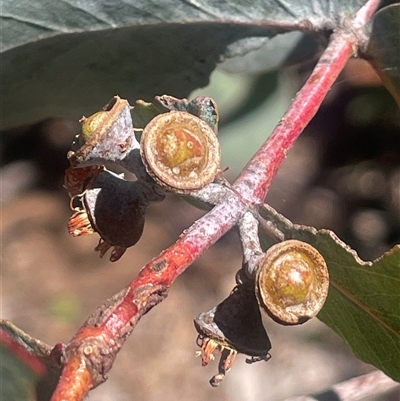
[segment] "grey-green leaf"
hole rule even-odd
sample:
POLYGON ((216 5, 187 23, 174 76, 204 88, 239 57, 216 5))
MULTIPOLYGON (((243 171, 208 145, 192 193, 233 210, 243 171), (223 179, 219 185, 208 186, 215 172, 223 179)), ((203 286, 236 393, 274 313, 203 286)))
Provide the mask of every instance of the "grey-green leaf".
POLYGON ((85 2, 77 0, 66 1, 34 0, 3 0, 1 10, 2 32, 0 46, 2 57, 1 79, 2 127, 36 121, 51 116, 61 116, 77 119, 83 114, 89 115, 100 108, 105 100, 116 94, 131 100, 141 98, 148 100, 165 93, 184 98, 194 89, 206 85, 210 74, 220 59, 246 53, 260 46, 259 38, 270 38, 279 33, 297 30, 323 31, 333 29, 343 17, 354 14, 367 0, 310 0, 300 2, 296 0, 262 0, 251 2, 242 0, 218 1, 157 0, 150 2, 146 0, 118 0, 111 2, 104 0, 85 2))
MULTIPOLYGON (((46 344, 29 336, 7 320, 0 319, 0 400, 33 401, 37 400, 36 395, 45 394, 43 390, 37 390, 38 379, 43 379, 43 377, 46 372, 46 367, 42 361, 50 352, 51 348, 46 344)), ((41 400, 50 399, 41 396, 41 400)))
POLYGON ((377 70, 387 88, 400 106, 400 4, 394 4, 384 8, 377 12, 369 26, 370 31, 370 39, 367 51, 369 58, 372 57, 372 63, 377 70))

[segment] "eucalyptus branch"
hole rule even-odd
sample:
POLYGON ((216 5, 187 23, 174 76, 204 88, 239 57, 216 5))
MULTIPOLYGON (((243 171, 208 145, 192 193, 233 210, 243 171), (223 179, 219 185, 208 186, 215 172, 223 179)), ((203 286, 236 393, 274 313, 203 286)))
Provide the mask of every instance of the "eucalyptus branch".
MULTIPOLYGON (((293 101, 289 109, 270 137, 250 161, 231 188, 241 197, 233 196, 216 200, 217 205, 202 218, 197 221, 170 247, 164 251, 143 267, 138 276, 125 288, 108 300, 91 315, 68 344, 62 347, 61 361, 64 366, 61 378, 51 400, 56 401, 69 400, 80 401, 93 388, 105 381, 118 352, 142 316, 165 298, 172 283, 195 260, 243 217, 248 209, 248 205, 257 205, 263 202, 271 183, 287 153, 305 127, 314 116, 338 75, 359 44, 360 35, 352 31, 339 30, 332 35, 330 43, 304 86, 293 101)), ((368 21, 379 2, 370 0, 353 19, 361 27, 368 21)))

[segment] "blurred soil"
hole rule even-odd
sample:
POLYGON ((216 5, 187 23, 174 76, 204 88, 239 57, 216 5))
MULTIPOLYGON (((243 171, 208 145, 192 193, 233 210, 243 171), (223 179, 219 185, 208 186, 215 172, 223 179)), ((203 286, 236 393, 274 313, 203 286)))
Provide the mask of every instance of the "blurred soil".
MULTIPOLYGON (((45 122, 33 127, 24 127, 5 133, 2 138, 2 220, 1 224, 2 314, 30 334, 50 344, 68 341, 86 318, 97 306, 132 280, 144 264, 176 240, 180 233, 203 213, 171 194, 163 203, 151 206, 147 214, 145 230, 140 242, 114 264, 92 252, 98 241, 97 235, 75 238, 68 236, 66 223, 71 213, 67 194, 62 188, 62 174, 67 166, 65 153, 77 128, 73 123, 58 120, 45 122)), ((214 306, 227 296, 234 285, 234 277, 241 264, 241 249, 237 232, 231 231, 179 278, 170 291, 168 298, 143 318, 122 350, 106 383, 91 393, 89 399, 93 401, 218 400, 278 400, 295 395, 319 392, 340 381, 367 372, 372 369, 356 359, 338 336, 316 319, 300 327, 283 327, 266 318, 265 324, 272 343, 272 359, 267 363, 246 364, 241 356, 218 389, 211 388, 207 381, 218 371, 215 362, 204 368, 194 354, 197 350, 193 319, 197 314, 214 306)), ((365 260, 377 257, 400 239, 400 154, 399 117, 389 100, 382 105, 382 97, 386 95, 381 88, 349 87, 334 91, 321 111, 290 153, 275 181, 267 200, 282 213, 296 222, 332 229, 344 240, 349 242, 365 260), (371 113, 363 120, 363 112, 371 113)))

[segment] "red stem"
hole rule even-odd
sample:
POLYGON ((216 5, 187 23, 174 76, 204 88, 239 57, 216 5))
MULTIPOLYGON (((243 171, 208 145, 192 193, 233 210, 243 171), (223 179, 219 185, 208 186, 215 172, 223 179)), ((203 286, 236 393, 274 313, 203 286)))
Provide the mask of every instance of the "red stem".
POLYGON ((66 401, 82 401, 88 392, 93 386, 93 380, 90 371, 86 366, 84 359, 79 355, 73 355, 67 362, 64 367, 56 389, 52 396, 51 400, 66 401))
POLYGON ((331 43, 322 55, 310 77, 294 99, 288 111, 281 120, 268 140, 260 148, 250 161, 234 184, 235 190, 252 203, 259 203, 263 202, 271 183, 286 155, 301 133, 315 115, 325 97, 352 54, 354 45, 345 37, 339 33, 332 35, 331 43))
MULTIPOLYGON (((79 401, 92 388, 104 381, 117 353, 142 316, 165 297, 170 286, 185 269, 234 225, 247 208, 234 196, 217 206, 189 228, 174 245, 165 250, 145 266, 134 281, 118 294, 108 301, 92 314, 65 349, 65 364, 60 381, 52 397, 52 401, 70 400, 79 401)), ((343 31, 333 34, 330 43, 304 86, 294 99, 289 109, 270 137, 253 157, 234 184, 234 190, 250 203, 262 203, 273 179, 284 158, 300 134, 316 113, 329 90, 357 46, 356 38, 343 31)), ((365 24, 379 4, 378 0, 370 0, 357 14, 354 19, 358 26, 365 24)))

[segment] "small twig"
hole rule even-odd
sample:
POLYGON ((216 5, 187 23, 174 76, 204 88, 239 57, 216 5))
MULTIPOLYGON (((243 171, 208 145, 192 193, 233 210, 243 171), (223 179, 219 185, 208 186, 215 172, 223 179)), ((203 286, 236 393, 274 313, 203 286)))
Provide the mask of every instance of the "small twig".
POLYGON ((258 229, 259 223, 256 219, 251 212, 246 212, 240 220, 238 224, 239 228, 243 251, 243 255, 244 269, 249 277, 254 277, 261 258, 263 254, 259 239, 258 233, 258 229))
POLYGON ((287 399, 286 401, 319 401, 323 400, 328 401, 357 401, 370 396, 377 396, 397 388, 400 388, 400 384, 394 381, 380 371, 375 371, 368 374, 358 377, 349 380, 332 386, 331 389, 318 394, 306 396, 295 397, 287 399))
POLYGON ((70 358, 64 368, 55 392, 53 395, 52 400, 56 398, 57 400, 64 401, 79 401, 83 400, 93 385, 93 380, 90 371, 86 365, 84 358, 78 355, 75 355, 70 358))

